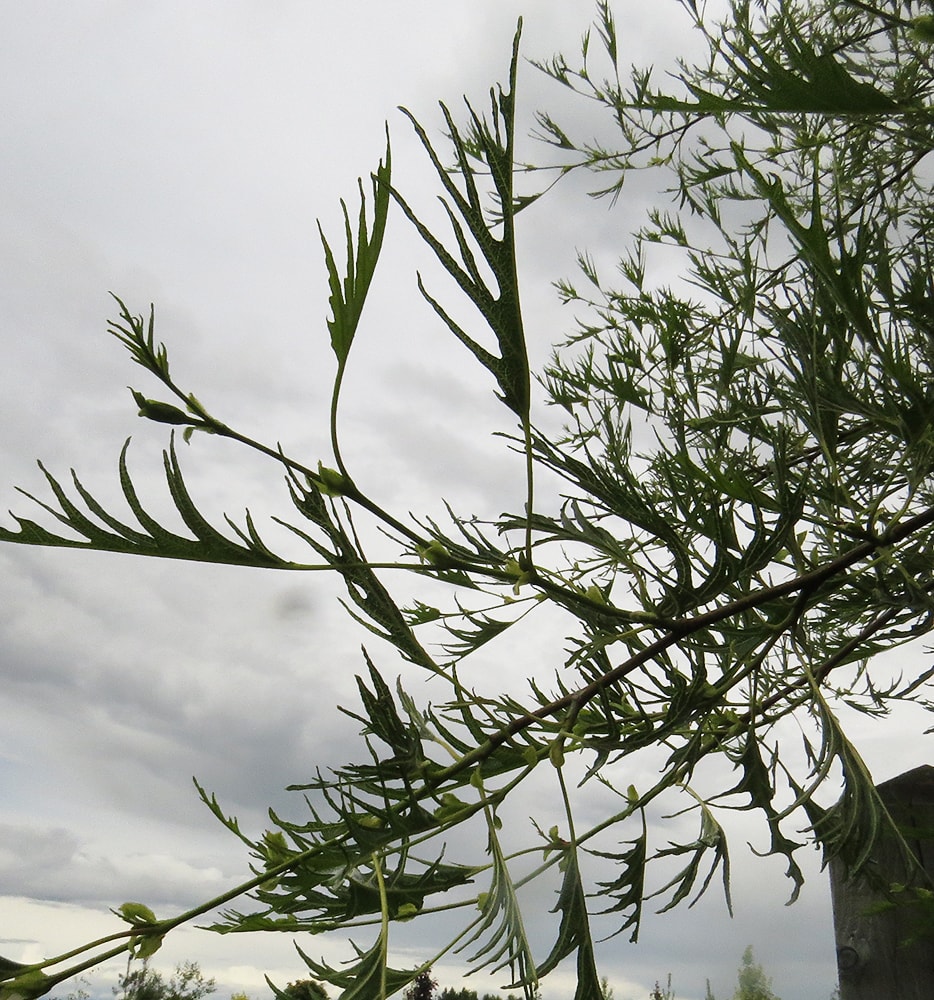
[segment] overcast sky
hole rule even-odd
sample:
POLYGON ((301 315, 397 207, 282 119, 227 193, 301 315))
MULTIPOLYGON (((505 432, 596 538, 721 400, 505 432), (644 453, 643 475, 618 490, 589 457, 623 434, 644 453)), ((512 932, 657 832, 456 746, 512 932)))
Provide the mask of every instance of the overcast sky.
MULTIPOLYGON (((93 493, 119 510, 116 458, 126 436, 139 491, 156 512, 169 510, 158 475, 167 429, 137 420, 127 384, 153 393, 156 387, 105 332, 115 291, 137 313, 156 303, 157 337, 167 343, 175 375, 224 421, 314 464, 328 457, 327 404, 333 368, 325 326, 327 290, 315 220, 339 236, 339 198, 355 198, 356 178, 376 168, 390 125, 396 184, 428 209, 432 177, 397 106, 406 105, 437 135, 437 100, 485 102, 488 85, 504 78, 516 17, 525 15, 524 54, 573 53, 594 12, 590 0, 340 0, 162 0, 155 2, 0 0, 0 509, 34 516, 14 485, 47 496, 36 458, 61 477, 73 466, 93 493)), ((193 774, 253 833, 263 830, 266 807, 297 810, 283 786, 355 756, 356 724, 333 711, 336 701, 352 706, 361 635, 336 604, 337 580, 10 546, 0 549, 0 955, 32 962, 115 928, 106 908, 138 898, 164 914, 218 893, 247 874, 243 849, 197 801, 193 774)), ((342 424, 347 462, 392 511, 440 512, 443 496, 462 512, 492 515, 521 505, 522 470, 491 434, 504 428, 502 407, 417 296, 413 267, 426 259, 396 212, 348 380, 342 424)), ((714 891, 693 910, 648 917, 639 946, 615 937, 599 954, 618 1000, 641 998, 670 971, 679 999, 700 1000, 708 976, 718 997, 730 997, 743 948, 752 943, 784 1000, 826 1000, 835 980, 828 886, 813 857, 802 900, 788 909, 781 865, 753 859, 740 835, 734 845, 736 920, 714 891)), ((613 212, 571 183, 521 218, 522 277, 533 357, 539 364, 573 319, 558 306, 549 282, 571 272, 578 247, 611 260, 645 206, 624 198, 613 212)), ((220 998, 243 988, 256 1000, 270 996, 264 974, 281 984, 305 974, 288 938, 223 937, 190 929, 172 935, 156 965, 194 958, 218 980, 220 998)), ((227 443, 197 436, 181 456, 197 501, 212 513, 287 513, 280 476, 269 463, 242 457, 227 443)), ((618 0, 626 62, 664 61, 691 44, 676 0, 618 0)), ((880 780, 921 763, 918 739, 879 729, 864 746, 880 780)), ((526 64, 519 75, 520 130, 529 132, 535 107, 567 107, 556 88, 526 64)), ((547 981, 545 1000, 572 996, 570 966, 547 981)), ((340 943, 315 938, 305 949, 336 958, 340 943)), ((443 985, 458 985, 461 969, 452 963, 435 970, 443 985)), ((419 960, 416 942, 402 940, 399 965, 419 960)), ((470 983, 482 993, 501 984, 482 975, 470 983)), ((525 822, 535 803, 522 802, 516 822, 525 822)))

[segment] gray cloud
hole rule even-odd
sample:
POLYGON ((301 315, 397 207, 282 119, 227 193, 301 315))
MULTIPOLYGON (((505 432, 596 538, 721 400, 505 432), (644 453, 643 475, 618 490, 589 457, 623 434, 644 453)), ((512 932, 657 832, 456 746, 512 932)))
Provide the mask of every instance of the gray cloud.
POLYGON ((127 900, 145 900, 155 907, 195 905, 227 888, 229 878, 217 865, 191 862, 176 855, 133 852, 105 856, 86 849, 76 834, 63 828, 45 828, 2 824, 0 828, 0 871, 5 893, 54 902, 84 903, 109 908, 127 900))
MULTIPOLYGON (((174 373, 220 417, 314 465, 329 455, 327 408, 334 365, 325 328, 327 289, 315 219, 335 238, 341 234, 340 197, 354 205, 356 178, 376 167, 389 119, 397 181, 433 220, 441 219, 429 168, 396 105, 407 104, 437 136, 439 97, 459 112, 462 91, 484 107, 490 82, 503 79, 516 16, 525 14, 524 51, 537 58, 573 48, 594 13, 590 0, 550 3, 412 0, 359 6, 237 0, 217 8, 170 1, 151 10, 124 4, 69 5, 40 0, 6 10, 1 46, 3 228, 0 237, 0 509, 37 516, 13 485, 48 496, 35 456, 64 480, 71 465, 101 502, 125 513, 115 468, 119 448, 132 433, 131 470, 145 504, 174 524, 160 469, 166 429, 138 421, 126 385, 157 390, 104 333, 114 290, 138 313, 156 303, 156 336, 168 344, 174 373)), ((373 640, 335 605, 341 589, 333 579, 122 559, 96 553, 0 550, 0 772, 4 805, 0 857, 2 892, 42 900, 109 907, 132 897, 176 907, 210 894, 245 873, 245 851, 200 805, 189 779, 195 774, 251 832, 262 832, 267 805, 299 817, 304 804, 283 786, 358 755, 357 724, 333 711, 335 702, 355 707, 360 642, 373 640)), ((385 256, 349 367, 341 424, 349 463, 397 513, 442 513, 440 495, 464 513, 492 516, 522 503, 516 460, 491 433, 513 429, 487 378, 469 376, 468 354, 448 337, 414 288, 416 266, 443 298, 452 287, 396 213, 390 220, 385 256)), ((719 899, 647 921, 640 946, 615 938, 602 949, 610 979, 645 990, 672 969, 679 996, 700 997, 708 974, 718 994, 729 992, 742 949, 752 941, 783 995, 825 1000, 833 960, 822 875, 798 906, 786 912, 780 873, 753 863, 737 838, 737 921, 728 922, 719 899)), ((569 180, 521 218, 522 280, 532 354, 539 364, 574 319, 556 308, 551 280, 573 272, 575 250, 588 248, 609 265, 652 194, 648 181, 632 183, 615 211, 581 197, 585 181, 569 180)), ((193 493, 217 524, 249 505, 262 532, 295 553, 297 541, 267 524, 266 514, 292 515, 278 470, 221 442, 198 437, 178 450, 193 493)), ((531 642, 548 680, 562 642, 561 622, 539 620, 469 666, 471 684, 522 691, 531 642)), ((659 61, 681 41, 667 19, 626 13, 624 61, 659 61)), ((582 131, 592 122, 541 74, 523 64, 519 95, 526 128, 540 105, 575 115, 582 131)), ((527 831, 529 817, 560 820, 552 791, 533 787, 515 800, 510 821, 527 831)), ((535 930, 551 927, 552 885, 533 897, 535 930)), ((659 837, 684 832, 675 822, 656 817, 659 837)), ((42 911, 50 928, 67 912, 63 905, 42 911)), ((417 698, 436 697, 436 687, 414 682, 417 698)), ((399 943, 415 952, 421 929, 399 943)), ((374 648, 390 677, 399 668, 374 648)), ((623 782, 650 778, 651 763, 623 782)))

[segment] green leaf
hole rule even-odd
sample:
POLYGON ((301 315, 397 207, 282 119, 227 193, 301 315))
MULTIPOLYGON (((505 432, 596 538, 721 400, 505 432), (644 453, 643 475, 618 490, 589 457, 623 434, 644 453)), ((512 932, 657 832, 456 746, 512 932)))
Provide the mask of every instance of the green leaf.
POLYGON ((495 377, 504 403, 524 421, 528 421, 530 402, 530 374, 518 290, 514 223, 517 205, 513 189, 515 109, 515 88, 521 30, 521 18, 514 38, 508 92, 491 92, 491 121, 482 118, 469 106, 469 133, 462 135, 446 105, 441 105, 463 187, 459 188, 441 161, 423 127, 404 108, 450 200, 442 200, 456 241, 458 260, 418 218, 404 198, 393 188, 392 195, 451 277, 479 311, 495 337, 500 352, 497 356, 474 340, 427 291, 419 278, 419 290, 448 328, 495 377), (474 161, 490 172, 496 216, 492 225, 485 216, 474 161), (493 277, 492 288, 484 279, 466 235, 471 235, 493 277))
POLYGON ((21 490, 23 494, 81 537, 77 539, 57 535, 33 521, 13 515, 19 527, 18 531, 0 527, 0 540, 33 545, 82 548, 168 558, 239 565, 299 569, 303 564, 288 561, 274 554, 260 539, 247 512, 247 531, 243 532, 228 520, 244 545, 233 542, 210 525, 197 509, 187 489, 173 444, 164 455, 164 472, 169 490, 178 512, 195 537, 187 537, 168 530, 148 514, 139 499, 127 467, 128 438, 121 452, 119 463, 120 481, 124 496, 143 531, 127 525, 106 511, 82 484, 73 470, 72 477, 75 490, 95 520, 82 511, 53 476, 39 463, 58 505, 54 507, 21 490))
POLYGON ((402 970, 389 967, 386 963, 386 952, 388 945, 385 934, 382 930, 373 945, 365 951, 358 947, 354 942, 350 942, 356 957, 355 961, 346 963, 344 970, 339 971, 322 962, 318 962, 309 957, 300 947, 296 949, 315 979, 328 983, 341 990, 337 1000, 373 1000, 396 993, 412 982, 421 971, 421 967, 402 970))
POLYGON ((151 306, 148 324, 145 323, 142 316, 133 316, 120 298, 110 293, 120 308, 120 318, 123 323, 111 321, 109 325, 109 332, 119 340, 129 351, 134 361, 166 383, 169 381, 169 367, 165 345, 160 343, 157 347, 154 338, 154 306, 151 306))
POLYGON ((9 979, 13 979, 23 970, 30 967, 26 965, 0 956, 0 982, 9 979))
POLYGON ((390 747, 393 755, 384 761, 386 766, 395 765, 404 774, 417 774, 425 759, 421 738, 421 731, 410 719, 406 721, 399 715, 390 689, 381 676, 365 650, 364 655, 368 667, 372 690, 357 676, 357 686, 364 708, 364 718, 350 712, 346 713, 365 722, 367 732, 374 734, 390 747))
POLYGON ((641 925, 645 892, 645 881, 647 858, 647 831, 644 823, 640 837, 631 842, 628 850, 620 853, 603 852, 594 850, 593 854, 614 861, 619 873, 612 881, 598 883, 601 890, 600 896, 607 895, 615 901, 604 910, 598 911, 602 914, 625 913, 625 920, 613 935, 632 928, 629 941, 633 943, 637 942, 641 925))
MULTIPOLYGON (((770 834, 770 844, 767 855, 782 855, 787 861, 786 875, 794 886, 788 903, 796 901, 804 881, 804 875, 794 856, 794 852, 803 846, 801 842, 793 841, 785 835, 781 828, 781 816, 772 803, 775 792, 774 781, 770 769, 763 760, 755 731, 750 731, 743 740, 741 753, 735 755, 731 750, 730 755, 743 770, 743 778, 728 794, 745 793, 750 796, 749 809, 758 808, 766 817, 770 834)), ((772 769, 778 764, 777 758, 773 758, 772 769)))
POLYGON ((19 974, 16 978, 4 980, 0 990, 0 1000, 32 1000, 47 993, 57 984, 57 980, 47 975, 40 969, 30 968, 29 971, 19 974))
POLYGON ((537 977, 542 978, 554 969, 562 959, 575 952, 577 956, 576 968, 577 984, 574 1000, 589 1000, 603 995, 595 963, 589 916, 586 905, 586 897, 580 873, 577 849, 574 845, 569 845, 564 852, 563 865, 564 874, 556 905, 552 912, 560 912, 561 916, 558 935, 548 956, 536 969, 537 977))
POLYGON ((319 223, 319 231, 324 251, 330 291, 329 302, 332 317, 327 322, 332 347, 342 370, 347 361, 379 257, 385 232, 390 194, 391 154, 387 129, 386 152, 371 180, 373 203, 373 223, 369 232, 363 182, 359 181, 360 205, 356 235, 356 243, 346 203, 341 202, 344 217, 346 250, 345 273, 342 279, 330 246, 319 223))
POLYGON ((497 828, 488 810, 487 815, 488 849, 492 864, 491 880, 488 890, 479 894, 477 904, 482 913, 474 933, 457 947, 458 953, 479 943, 478 948, 467 958, 471 965, 471 973, 491 965, 493 972, 508 966, 513 979, 512 986, 522 988, 528 1000, 533 997, 538 978, 529 942, 526 936, 522 912, 513 880, 498 837, 497 828))
POLYGON ((439 669, 430 655, 418 641, 405 615, 367 562, 356 537, 346 530, 336 514, 336 509, 326 503, 318 486, 311 480, 304 486, 294 474, 287 481, 292 500, 299 512, 324 532, 331 545, 327 547, 299 529, 283 521, 278 521, 309 543, 319 555, 343 577, 351 602, 361 614, 348 609, 354 618, 375 634, 390 642, 409 660, 435 672, 439 669))
POLYGON ((145 961, 150 958, 161 948, 164 939, 164 935, 154 934, 148 934, 144 935, 135 935, 129 939, 130 948, 130 952, 134 959, 145 961))
POLYGON ((730 891, 730 866, 726 834, 708 806, 700 801, 701 829, 696 841, 688 844, 674 844, 656 853, 659 857, 688 855, 689 861, 671 880, 651 895, 662 895, 671 889, 675 889, 669 900, 658 912, 663 913, 671 909, 687 897, 695 885, 701 862, 709 851, 714 853, 709 869, 699 890, 689 904, 693 906, 706 890, 716 870, 721 869, 724 895, 728 910, 732 916, 732 905, 730 891))

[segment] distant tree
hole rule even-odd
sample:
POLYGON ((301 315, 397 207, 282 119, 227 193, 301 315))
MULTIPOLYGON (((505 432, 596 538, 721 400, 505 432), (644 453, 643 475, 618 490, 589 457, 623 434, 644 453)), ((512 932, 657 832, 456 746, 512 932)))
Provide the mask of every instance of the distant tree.
POLYGON ((281 992, 291 1000, 328 1000, 328 995, 323 985, 316 981, 308 979, 302 979, 288 984, 281 992))
POLYGON ((674 1000, 675 994, 671 985, 672 974, 668 973, 666 988, 661 987, 657 980, 655 985, 649 996, 649 1000, 674 1000))
POLYGON ((406 1000, 433 1000, 437 986, 437 982, 431 977, 430 971, 427 970, 417 975, 411 986, 406 990, 405 995, 406 1000))
MULTIPOLYGON (((92 995, 90 991, 91 982, 87 977, 83 976, 75 977, 75 988, 65 995, 65 1000, 91 1000, 92 995)), ((51 1000, 58 1000, 54 996, 51 1000)))
MULTIPOLYGON (((438 995, 437 1000, 503 1000, 502 996, 497 994, 484 994, 482 998, 478 995, 477 991, 464 988, 457 990, 451 988, 447 988, 438 995)), ((509 994, 504 1000, 519 1000, 513 994, 509 994)))
POLYGON ((766 976, 762 966, 754 960, 753 949, 751 945, 745 949, 742 959, 742 964, 738 972, 738 985, 732 1000, 780 1000, 771 989, 771 980, 766 976))
POLYGON ((168 981, 162 973, 152 968, 146 960, 139 962, 131 958, 112 991, 117 1000, 198 1000, 215 991, 215 979, 204 979, 198 963, 191 961, 178 964, 168 981))

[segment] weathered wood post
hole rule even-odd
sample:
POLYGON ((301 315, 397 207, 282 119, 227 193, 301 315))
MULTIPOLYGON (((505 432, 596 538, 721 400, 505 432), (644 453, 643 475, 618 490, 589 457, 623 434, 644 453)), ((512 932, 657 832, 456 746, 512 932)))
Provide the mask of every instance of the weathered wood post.
MULTIPOLYGON (((875 883, 862 876, 846 881, 840 861, 830 861, 830 873, 841 1000, 931 1000, 934 996, 934 937, 928 935, 904 944, 916 932, 912 921, 917 915, 917 906, 900 906, 877 913, 866 913, 887 899, 875 883)), ((934 884, 934 766, 923 765, 879 785, 877 789, 883 802, 922 865, 930 881, 925 885, 909 877, 904 860, 894 842, 881 841, 869 864, 882 886, 896 884, 927 888, 934 884)))

